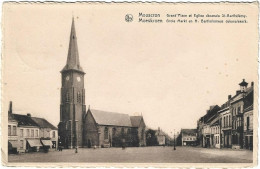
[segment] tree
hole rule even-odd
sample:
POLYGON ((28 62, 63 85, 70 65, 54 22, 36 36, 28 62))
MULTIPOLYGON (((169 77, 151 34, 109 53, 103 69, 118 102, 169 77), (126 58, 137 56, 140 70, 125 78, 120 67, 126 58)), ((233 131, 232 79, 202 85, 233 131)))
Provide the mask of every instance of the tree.
POLYGON ((155 136, 155 131, 151 129, 150 129, 146 131, 146 145, 149 146, 158 146, 158 143, 156 135, 155 136))

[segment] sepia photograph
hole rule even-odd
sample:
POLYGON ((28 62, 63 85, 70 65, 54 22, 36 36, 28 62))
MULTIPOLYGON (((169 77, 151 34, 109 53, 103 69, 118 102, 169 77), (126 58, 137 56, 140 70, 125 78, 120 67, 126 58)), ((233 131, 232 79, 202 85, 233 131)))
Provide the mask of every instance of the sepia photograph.
POLYGON ((251 167, 257 166, 258 140, 257 134, 258 121, 258 3, 93 3, 20 3, 4 2, 2 16, 2 163, 7 166, 27 166, 42 167, 46 166, 79 167, 101 166, 112 167, 251 167))

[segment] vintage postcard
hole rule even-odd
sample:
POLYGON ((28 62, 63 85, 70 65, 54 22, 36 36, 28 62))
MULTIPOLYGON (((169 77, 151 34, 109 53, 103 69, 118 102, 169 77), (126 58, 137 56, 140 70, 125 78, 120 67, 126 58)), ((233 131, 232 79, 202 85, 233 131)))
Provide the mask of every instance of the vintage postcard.
POLYGON ((93 3, 17 3, 5 2, 3 6, 2 29, 3 34, 2 57, 2 163, 8 166, 65 166, 98 167, 102 166, 117 167, 252 167, 257 165, 258 135, 257 137, 258 120, 258 3, 93 3))

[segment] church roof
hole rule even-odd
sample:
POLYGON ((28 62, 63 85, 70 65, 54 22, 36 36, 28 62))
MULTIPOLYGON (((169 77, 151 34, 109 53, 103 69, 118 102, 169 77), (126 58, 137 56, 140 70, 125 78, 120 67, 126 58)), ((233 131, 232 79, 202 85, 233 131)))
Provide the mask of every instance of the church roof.
POLYGON ((71 30, 69 46, 68 54, 67 58, 67 62, 65 66, 62 70, 61 72, 68 71, 68 70, 72 70, 79 71, 84 73, 84 72, 81 66, 80 67, 79 56, 77 43, 76 30, 75 31, 74 17, 72 20, 71 30))
POLYGON ((34 122, 41 128, 49 128, 53 130, 58 130, 57 127, 56 127, 50 123, 45 119, 43 118, 31 117, 34 122))
POLYGON ((132 127, 139 127, 142 119, 144 117, 140 116, 130 116, 130 120, 131 120, 132 127))
POLYGON ((130 119, 130 116, 126 114, 116 113, 112 112, 108 112, 99 110, 91 109, 90 111, 92 114, 97 124, 101 125, 105 125, 120 126, 132 127, 130 119))

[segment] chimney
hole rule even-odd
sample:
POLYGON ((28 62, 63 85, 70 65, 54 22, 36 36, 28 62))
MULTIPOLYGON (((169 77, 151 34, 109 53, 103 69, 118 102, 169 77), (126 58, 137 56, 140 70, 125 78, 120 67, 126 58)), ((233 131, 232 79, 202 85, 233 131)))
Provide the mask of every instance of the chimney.
POLYGON ((12 114, 12 101, 10 101, 9 106, 8 114, 12 114))
POLYGON ((254 82, 251 82, 251 86, 253 87, 254 86, 254 82))
POLYGON ((26 116, 31 117, 31 114, 29 113, 26 114, 28 115, 26 116))
POLYGON ((228 100, 230 100, 232 96, 233 95, 228 95, 228 100))
POLYGON ((160 127, 158 127, 158 131, 160 131, 160 127))
POLYGON ((237 95, 241 93, 240 89, 239 91, 238 89, 236 92, 237 95))

